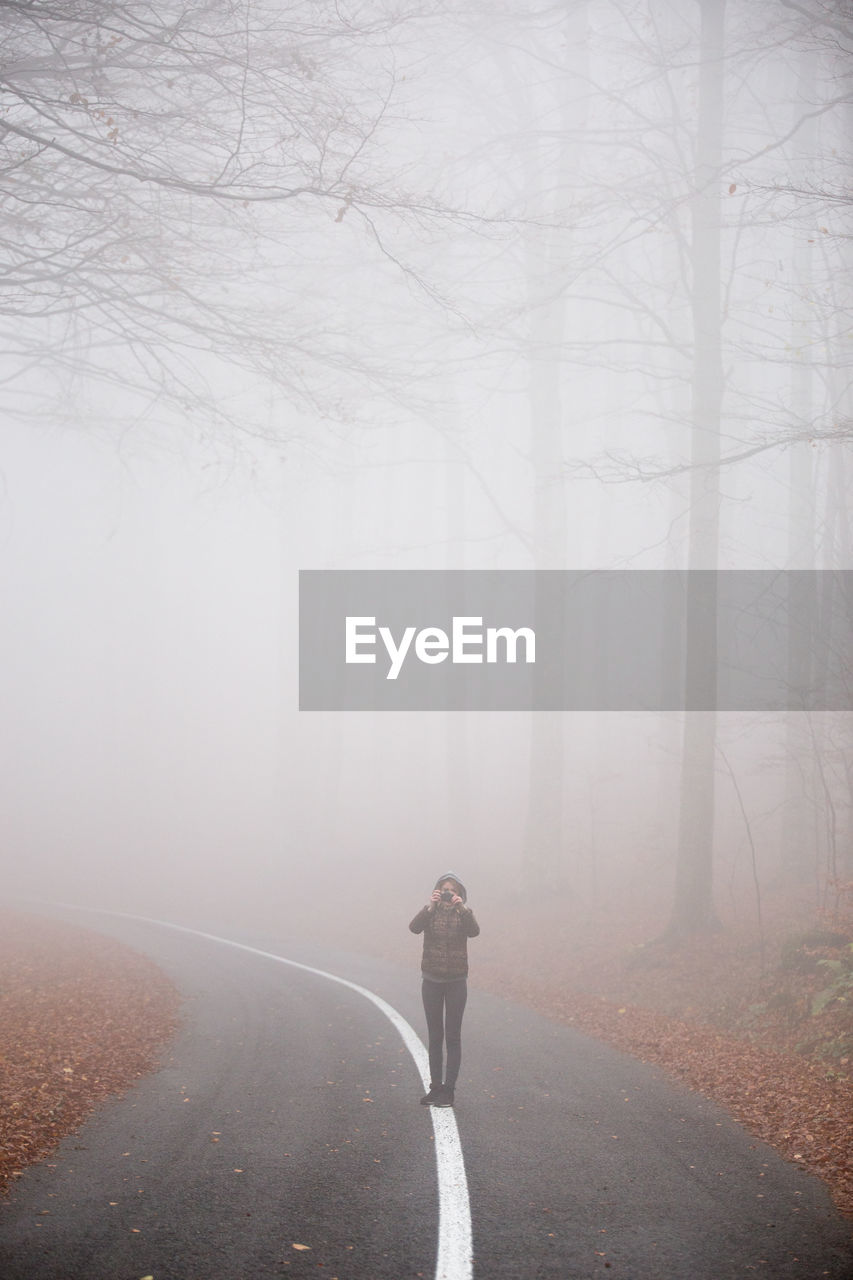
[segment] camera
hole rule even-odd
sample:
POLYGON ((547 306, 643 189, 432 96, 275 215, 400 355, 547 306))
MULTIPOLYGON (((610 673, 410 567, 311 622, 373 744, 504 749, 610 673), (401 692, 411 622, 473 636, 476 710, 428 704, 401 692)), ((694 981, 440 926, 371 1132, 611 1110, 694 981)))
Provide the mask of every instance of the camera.
POLYGON ((445 902, 451 902, 454 896, 452 892, 447 889, 441 890, 441 900, 445 902))

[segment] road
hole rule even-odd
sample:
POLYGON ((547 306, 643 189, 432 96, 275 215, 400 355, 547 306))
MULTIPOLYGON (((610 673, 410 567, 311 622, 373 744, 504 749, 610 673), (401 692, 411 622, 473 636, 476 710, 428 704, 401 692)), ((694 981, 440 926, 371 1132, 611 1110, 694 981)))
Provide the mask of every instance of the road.
MULTIPOLYGON (((166 1052, 163 1068, 102 1109, 47 1162, 26 1172, 0 1209, 0 1276, 6 1280, 263 1280, 285 1276, 351 1280, 431 1280, 435 1276, 439 1209, 435 1136, 414 1060, 387 1016, 361 993, 322 976, 211 940, 152 924, 81 914, 77 921, 117 937, 156 959, 185 995, 182 1028, 166 1052)), ((718 1280, 750 1276, 849 1279, 853 1274, 853 1236, 820 1183, 752 1138, 711 1103, 668 1082, 658 1071, 524 1008, 471 988, 464 1026, 464 1057, 455 1113, 466 1169, 473 1237, 473 1280, 610 1277, 626 1280, 718 1280)), ((423 1034, 416 955, 410 972, 370 958, 288 944, 287 937, 233 937, 238 941, 341 976, 381 996, 423 1034)))

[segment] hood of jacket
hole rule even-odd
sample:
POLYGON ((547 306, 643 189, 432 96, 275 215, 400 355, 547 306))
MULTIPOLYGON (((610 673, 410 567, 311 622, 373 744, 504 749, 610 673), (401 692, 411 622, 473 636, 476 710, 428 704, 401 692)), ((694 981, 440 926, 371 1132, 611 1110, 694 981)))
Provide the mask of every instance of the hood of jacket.
POLYGON ((465 886, 458 875, 452 870, 441 875, 435 883, 434 889, 438 889, 445 880, 453 880, 457 885, 459 889, 459 896, 462 898, 463 902, 467 902, 467 891, 465 886))

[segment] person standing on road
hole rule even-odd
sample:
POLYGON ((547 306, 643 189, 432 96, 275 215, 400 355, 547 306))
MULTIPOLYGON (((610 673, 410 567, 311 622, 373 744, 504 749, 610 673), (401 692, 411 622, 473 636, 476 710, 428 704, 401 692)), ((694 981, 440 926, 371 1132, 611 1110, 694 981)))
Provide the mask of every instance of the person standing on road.
POLYGON ((416 934, 424 933, 422 967, 422 995, 427 1024, 430 1077, 429 1091, 421 1100, 422 1105, 445 1107, 453 1106, 456 1083, 461 1063, 461 1025, 467 998, 467 981, 468 967, 467 940, 479 935, 481 929, 467 903, 466 887, 455 873, 449 872, 439 877, 429 901, 410 922, 409 929, 416 934), (445 1074, 442 1082, 445 1044, 447 1057, 445 1074))

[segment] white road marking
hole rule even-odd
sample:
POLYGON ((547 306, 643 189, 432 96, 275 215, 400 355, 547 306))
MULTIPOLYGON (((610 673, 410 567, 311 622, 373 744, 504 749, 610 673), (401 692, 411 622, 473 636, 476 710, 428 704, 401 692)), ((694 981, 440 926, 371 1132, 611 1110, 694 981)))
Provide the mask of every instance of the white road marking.
MULTIPOLYGON (((439 1206, 438 1239, 435 1280, 471 1280, 473 1255, 470 1204, 460 1137, 452 1108, 430 1108, 435 1140, 439 1206)), ((429 1087, 430 1077, 427 1051, 422 1041, 407 1020, 380 996, 352 981, 306 964, 226 938, 165 921, 122 912, 94 910, 93 914, 108 915, 162 927, 224 945, 323 977, 357 992, 381 1010, 397 1030, 416 1065, 425 1090, 429 1087)), ((58 903, 52 905, 85 911, 93 910, 72 904, 58 903)))

